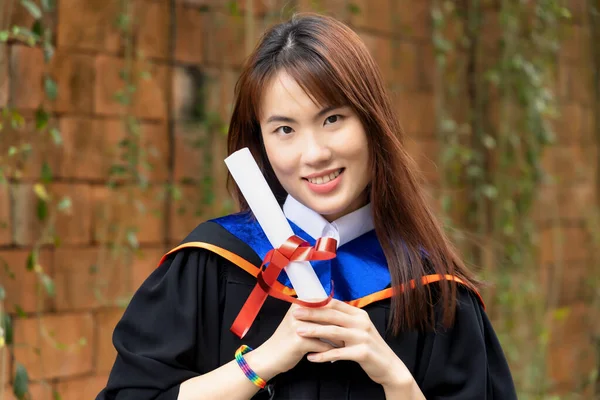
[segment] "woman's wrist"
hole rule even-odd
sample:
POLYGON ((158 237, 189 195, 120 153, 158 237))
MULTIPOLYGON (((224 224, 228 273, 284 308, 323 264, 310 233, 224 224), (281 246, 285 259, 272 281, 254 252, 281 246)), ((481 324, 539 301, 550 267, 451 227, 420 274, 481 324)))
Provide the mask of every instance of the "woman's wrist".
POLYGON ((261 378, 267 382, 279 374, 275 365, 273 357, 269 355, 268 347, 264 347, 266 343, 243 355, 247 363, 254 372, 261 378))
POLYGON ((382 384, 385 393, 386 399, 393 400, 393 399, 412 400, 420 400, 424 398, 420 389, 413 376, 403 363, 400 364, 389 369, 390 373, 387 379, 386 378, 382 384))

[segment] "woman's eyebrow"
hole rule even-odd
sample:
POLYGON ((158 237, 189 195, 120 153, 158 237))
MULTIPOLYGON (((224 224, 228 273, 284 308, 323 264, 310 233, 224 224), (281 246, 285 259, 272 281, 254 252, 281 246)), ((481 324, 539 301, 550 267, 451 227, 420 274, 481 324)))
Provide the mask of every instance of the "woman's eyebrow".
MULTIPOLYGON (((266 123, 277 122, 293 123, 297 123, 298 122, 294 119, 290 117, 278 115, 272 115, 267 119, 266 123)), ((327 106, 317 113, 317 114, 314 118, 315 120, 320 118, 324 116, 326 114, 336 109, 341 108, 341 106, 327 106)))

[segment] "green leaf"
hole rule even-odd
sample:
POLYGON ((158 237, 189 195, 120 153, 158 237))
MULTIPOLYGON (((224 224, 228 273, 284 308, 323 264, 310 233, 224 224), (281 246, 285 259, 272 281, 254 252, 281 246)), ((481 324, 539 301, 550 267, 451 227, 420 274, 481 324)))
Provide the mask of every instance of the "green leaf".
POLYGON ((61 133, 59 129, 55 128, 51 128, 49 132, 55 145, 59 146, 60 145, 64 142, 63 141, 61 133))
POLYGON ((48 163, 44 161, 42 164, 41 169, 41 179, 42 183, 47 184, 51 182, 53 178, 53 176, 51 168, 48 163))
POLYGON ((8 152, 8 156, 14 156, 18 151, 16 147, 14 146, 10 146, 8 152))
POLYGON ((17 362, 16 369, 15 378, 14 376, 13 392, 19 400, 23 399, 28 392, 29 379, 27 371, 23 365, 17 362))
POLYGON ((5 298, 5 291, 4 287, 0 285, 0 301, 3 301, 5 298))
POLYGON ((58 94, 58 89, 57 84, 48 74, 45 78, 44 82, 45 92, 48 98, 53 101, 57 98, 58 94))
POLYGON ((42 9, 47 12, 53 11, 55 9, 56 5, 55 0, 41 0, 42 9))
POLYGON ((42 222, 47 220, 48 215, 48 203, 43 200, 39 199, 38 198, 37 207, 37 214, 38 220, 42 222))
POLYGON ((44 33, 44 29, 41 21, 40 20, 36 20, 33 25, 32 28, 32 33, 41 38, 42 37, 44 33))
POLYGON ((72 205, 71 199, 68 197, 63 197, 57 206, 59 211, 67 211, 71 209, 72 205))
POLYGON ((39 183, 38 183, 34 185, 33 189, 38 198, 39 198, 45 201, 49 201, 50 198, 46 190, 45 186, 39 183))
POLYGON ((53 57, 55 53, 55 49, 51 42, 45 41, 43 45, 43 49, 44 57, 45 62, 49 62, 53 57))
POLYGON ((29 271, 33 271, 35 266, 36 265, 38 261, 38 257, 37 252, 33 251, 31 252, 30 252, 27 258, 26 265, 26 269, 29 271))
POLYGON ((49 122, 50 118, 50 116, 48 112, 42 108, 41 107, 36 110, 35 118, 36 122, 36 129, 39 130, 44 130, 47 126, 49 122))
POLYGON ((35 19, 39 19, 42 17, 42 13, 40 9, 37 4, 30 0, 21 0, 21 3, 27 10, 35 19))
POLYGON ((27 317, 27 313, 23 310, 21 306, 17 304, 16 306, 15 304, 15 310, 19 318, 23 318, 27 317))
POLYGON ((4 332, 5 344, 8 346, 12 345, 14 337, 12 322, 10 315, 6 313, 3 313, 2 326, 4 332))
POLYGON ((41 276, 41 280, 44 287, 47 293, 50 297, 54 297, 55 295, 55 286, 53 280, 46 274, 42 274, 41 276))
POLYGON ((132 248, 138 248, 139 244, 137 238, 137 236, 135 232, 130 230, 130 231, 127 232, 127 240, 129 244, 132 248))
POLYGON ((57 391, 53 391, 53 400, 62 400, 62 396, 57 391))
POLYGON ((347 5, 348 10, 351 14, 356 15, 360 14, 361 10, 359 6, 356 3, 352 2, 347 5))
POLYGON ((8 31, 4 30, 2 31, 0 31, 0 42, 4 42, 8 41, 9 37, 10 37, 10 33, 8 31))

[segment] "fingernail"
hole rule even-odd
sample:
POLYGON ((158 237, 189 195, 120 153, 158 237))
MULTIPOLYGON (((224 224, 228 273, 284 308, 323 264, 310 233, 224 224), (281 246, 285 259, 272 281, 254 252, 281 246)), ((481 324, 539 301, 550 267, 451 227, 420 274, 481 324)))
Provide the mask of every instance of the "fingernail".
POLYGON ((308 360, 311 361, 316 361, 318 360, 318 356, 313 354, 309 354, 307 357, 308 360))

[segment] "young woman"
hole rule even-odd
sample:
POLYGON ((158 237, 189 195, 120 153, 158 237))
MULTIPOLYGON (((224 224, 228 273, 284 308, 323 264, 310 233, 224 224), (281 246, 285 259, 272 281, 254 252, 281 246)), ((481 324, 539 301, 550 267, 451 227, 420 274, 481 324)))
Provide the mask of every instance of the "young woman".
MULTIPOLYGON (((163 257, 158 268, 137 291, 112 337, 118 354, 106 387, 97 398, 101 400, 176 400, 273 398, 278 399, 517 399, 506 359, 483 307, 474 282, 426 203, 414 166, 403 145, 403 133, 385 91, 378 68, 358 36, 345 25, 329 17, 309 14, 298 16, 269 30, 249 57, 236 87, 236 100, 229 131, 229 153, 248 146, 260 166, 297 236, 313 246, 319 238, 334 240, 335 258, 311 262, 327 293, 333 288, 333 299, 321 307, 294 304, 269 296, 244 336, 233 334, 231 327, 257 282, 260 264, 272 248, 235 185, 233 190, 242 212, 200 224, 178 247, 163 257)), ((295 293, 283 271, 272 289, 285 295, 295 293)))

